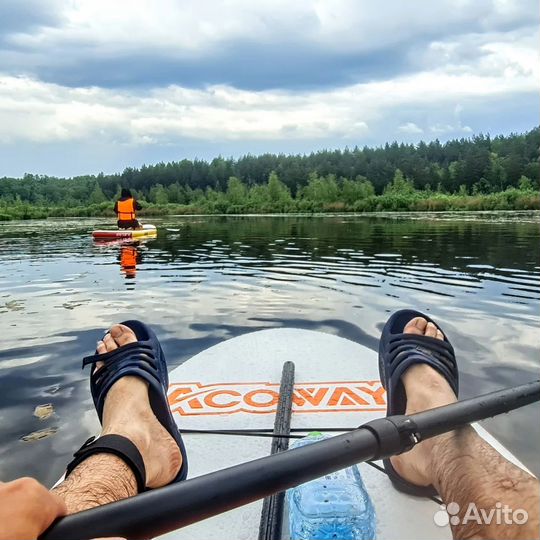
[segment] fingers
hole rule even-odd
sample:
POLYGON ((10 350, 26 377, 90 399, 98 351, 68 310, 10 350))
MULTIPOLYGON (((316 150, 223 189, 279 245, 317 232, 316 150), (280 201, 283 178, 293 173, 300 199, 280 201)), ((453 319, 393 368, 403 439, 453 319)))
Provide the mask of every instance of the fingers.
POLYGON ((0 527, 0 538, 9 538, 13 539, 24 538, 36 538, 49 527, 56 518, 66 515, 67 509, 63 500, 57 495, 50 492, 33 478, 22 478, 11 482, 0 485, 0 527))

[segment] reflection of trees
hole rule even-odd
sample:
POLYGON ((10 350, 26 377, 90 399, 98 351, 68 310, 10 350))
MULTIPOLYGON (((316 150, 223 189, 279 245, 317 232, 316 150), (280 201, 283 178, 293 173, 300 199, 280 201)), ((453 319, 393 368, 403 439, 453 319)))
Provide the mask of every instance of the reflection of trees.
MULTIPOLYGON (((145 250, 151 258, 159 253, 160 262, 183 261, 187 263, 210 256, 224 260, 230 257, 246 257, 242 264, 256 265, 278 260, 290 260, 290 254, 301 255, 303 260, 317 260, 323 257, 351 257, 354 253, 369 256, 382 253, 400 254, 403 263, 431 263, 444 269, 475 275, 484 270, 467 266, 474 263, 489 264, 496 268, 516 268, 533 271, 535 266, 540 266, 538 247, 539 232, 537 223, 512 221, 464 220, 462 215, 455 221, 414 217, 408 218, 345 215, 318 217, 281 216, 275 217, 217 216, 165 218, 158 226, 158 237, 147 244, 145 250), (167 231, 167 227, 181 230, 177 232, 167 231)), ((4 243, 3 252, 41 259, 44 255, 70 258, 75 252, 87 257, 104 249, 94 247, 89 236, 90 225, 83 222, 67 228, 60 220, 57 225, 44 227, 36 222, 23 225, 8 224, 0 228, 0 242, 4 243)), ((363 264, 362 259, 356 259, 359 266, 363 264)))
POLYGON ((180 235, 159 234, 157 239, 152 245, 152 249, 159 248, 170 261, 178 260, 193 261, 194 256, 215 251, 216 246, 207 243, 219 239, 224 258, 235 255, 262 260, 285 258, 292 253, 291 247, 298 248, 304 259, 316 260, 322 257, 346 257, 351 255, 338 250, 349 249, 367 256, 383 253, 399 254, 406 263, 432 263, 443 268, 474 274, 483 270, 466 267, 479 259, 484 264, 500 267, 532 268, 540 264, 540 259, 537 248, 538 234, 538 225, 534 223, 514 222, 462 221, 419 219, 400 219, 373 217, 358 218, 336 216, 323 218, 283 217, 212 217, 183 219, 180 235))

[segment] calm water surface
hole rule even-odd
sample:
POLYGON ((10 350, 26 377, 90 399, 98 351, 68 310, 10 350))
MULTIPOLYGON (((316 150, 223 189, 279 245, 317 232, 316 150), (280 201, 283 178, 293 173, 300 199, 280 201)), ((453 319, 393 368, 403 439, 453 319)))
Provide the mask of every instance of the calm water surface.
MULTIPOLYGON (((448 333, 459 355, 462 397, 536 379, 540 362, 538 332, 540 295, 539 214, 499 214, 456 215, 288 217, 171 217, 154 221, 160 231, 157 239, 137 244, 94 244, 89 231, 109 225, 105 220, 82 219, 0 223, 0 481, 31 474, 50 486, 58 478, 71 454, 96 428, 95 414, 88 389, 88 373, 80 370, 80 358, 92 352, 104 329, 115 321, 138 317, 153 325, 163 344, 171 369, 210 345, 247 332, 272 327, 299 327, 336 334, 375 349, 383 324, 393 310, 412 306, 432 314, 448 333), (41 420, 34 413, 36 406, 53 405, 53 414, 41 420)), ((540 406, 534 406, 485 422, 486 428, 539 475, 538 452, 540 406)))

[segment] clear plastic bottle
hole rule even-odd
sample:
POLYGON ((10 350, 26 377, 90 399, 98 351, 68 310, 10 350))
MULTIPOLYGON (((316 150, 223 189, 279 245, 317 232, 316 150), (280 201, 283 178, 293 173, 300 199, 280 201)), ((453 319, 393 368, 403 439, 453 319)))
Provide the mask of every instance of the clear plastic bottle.
MULTIPOLYGON (((317 540, 322 539, 349 540, 371 540, 375 538, 376 522, 374 507, 362 480, 358 466, 353 466, 300 485, 287 491, 286 497, 288 505, 290 532, 290 540, 317 540)), ((328 438, 321 433, 313 432, 306 437, 298 440, 289 448, 296 448, 328 438)))

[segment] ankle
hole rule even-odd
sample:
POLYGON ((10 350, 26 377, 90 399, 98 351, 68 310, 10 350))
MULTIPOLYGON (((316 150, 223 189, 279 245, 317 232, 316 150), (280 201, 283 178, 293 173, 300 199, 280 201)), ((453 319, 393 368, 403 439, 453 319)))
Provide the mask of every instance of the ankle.
POLYGON ((457 399, 450 386, 441 374, 426 364, 416 364, 407 369, 402 378, 407 397, 407 413, 413 413, 434 408, 440 406, 455 402, 457 399))

